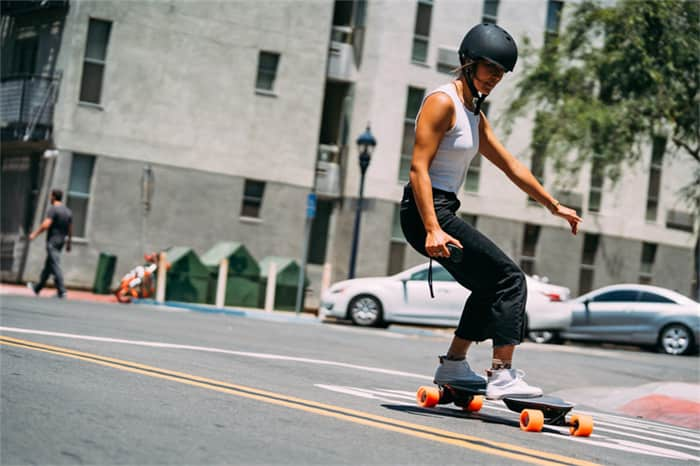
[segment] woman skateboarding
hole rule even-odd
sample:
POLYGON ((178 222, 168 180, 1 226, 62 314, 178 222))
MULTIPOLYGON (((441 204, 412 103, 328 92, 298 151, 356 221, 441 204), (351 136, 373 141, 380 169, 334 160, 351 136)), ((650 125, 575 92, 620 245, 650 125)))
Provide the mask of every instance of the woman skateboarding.
POLYGON ((542 390, 524 382, 523 372, 512 367, 515 346, 522 342, 525 334, 524 317, 527 292, 525 276, 518 266, 488 238, 456 216, 460 203, 457 196, 470 163, 479 152, 500 169, 513 183, 556 215, 569 222, 572 233, 576 234, 581 219, 574 210, 563 206, 546 191, 527 168, 505 149, 494 134, 490 124, 480 109, 482 103, 500 81, 504 74, 513 70, 518 54, 514 39, 503 29, 493 24, 481 24, 472 28, 465 36, 459 49, 461 67, 455 80, 432 91, 424 99, 416 120, 416 135, 409 180, 401 202, 401 225, 408 243, 420 253, 440 263, 462 285, 471 291, 447 354, 439 357, 440 362, 435 374, 435 384, 453 383, 476 388, 486 387, 487 399, 500 399, 506 396, 534 397, 542 395, 542 390), (491 369, 487 371, 487 379, 475 373, 465 358, 471 342, 493 340, 493 356, 491 369))

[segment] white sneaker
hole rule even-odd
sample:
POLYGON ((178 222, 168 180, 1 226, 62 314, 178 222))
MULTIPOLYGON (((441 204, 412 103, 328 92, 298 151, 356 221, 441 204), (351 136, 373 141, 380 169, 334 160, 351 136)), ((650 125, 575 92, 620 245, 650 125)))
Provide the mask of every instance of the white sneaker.
POLYGON ((486 387, 486 378, 475 373, 470 367, 466 360, 449 360, 444 356, 440 356, 440 364, 435 372, 434 383, 438 385, 442 385, 450 383, 471 387, 478 389, 482 389, 486 387))
POLYGON ((31 290, 32 291, 34 295, 38 295, 38 294, 34 286, 33 282, 27 282, 26 284, 27 288, 31 290))
POLYGON ((519 397, 528 398, 542 396, 543 392, 541 388, 528 385, 523 379, 525 374, 522 370, 510 369, 489 370, 488 384, 486 395, 486 399, 497 400, 506 397, 519 397))

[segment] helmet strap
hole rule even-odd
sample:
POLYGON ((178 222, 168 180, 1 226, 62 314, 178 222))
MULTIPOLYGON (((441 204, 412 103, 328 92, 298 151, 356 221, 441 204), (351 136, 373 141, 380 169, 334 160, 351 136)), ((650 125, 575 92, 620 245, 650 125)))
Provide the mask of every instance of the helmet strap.
POLYGON ((479 115, 481 106, 483 102, 488 95, 486 94, 480 94, 473 83, 473 79, 471 75, 471 71, 463 68, 462 72, 470 91, 472 95, 472 102, 474 106, 474 111, 472 112, 476 115, 479 115))

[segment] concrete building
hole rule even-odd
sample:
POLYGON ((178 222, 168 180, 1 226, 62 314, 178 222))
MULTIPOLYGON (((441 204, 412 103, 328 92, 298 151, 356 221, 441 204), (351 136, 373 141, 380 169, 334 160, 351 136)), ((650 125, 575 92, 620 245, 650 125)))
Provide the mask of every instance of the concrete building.
MULTIPOLYGON (((386 275, 425 260, 403 241, 396 214, 411 155, 414 117, 424 93, 450 80, 459 42, 467 28, 481 21, 496 21, 517 38, 528 36, 537 47, 548 33, 556 33, 562 2, 554 0, 507 1, 415 0, 293 1, 189 1, 116 2, 74 1, 2 2, 2 280, 36 280, 44 259, 43 239, 26 246, 26 235, 42 221, 50 188, 63 188, 76 217, 74 250, 62 260, 68 286, 91 287, 100 251, 118 255, 117 277, 141 260, 143 252, 184 245, 201 254, 220 241, 240 241, 258 259, 271 255, 302 258, 307 194, 314 190, 318 198, 308 256, 312 285, 306 297, 309 306, 318 301, 324 268, 327 281, 347 278, 360 178, 355 140, 369 123, 378 142, 366 176, 356 276, 386 275)), ((530 147, 531 119, 524 119, 505 142, 510 151, 531 168, 563 203, 579 209, 585 219, 578 237, 571 236, 564 223, 533 203, 487 160, 474 163, 460 194, 462 215, 490 237, 529 273, 548 276, 552 282, 570 287, 573 293, 616 282, 655 283, 690 295, 693 277, 694 219, 676 192, 691 180, 689 161, 660 144, 650 144, 647 159, 626 171, 617 186, 601 183, 588 166, 578 175, 559 179, 530 147)), ((489 98, 489 117, 498 126, 498 115, 505 110, 522 67, 516 67, 489 98)))

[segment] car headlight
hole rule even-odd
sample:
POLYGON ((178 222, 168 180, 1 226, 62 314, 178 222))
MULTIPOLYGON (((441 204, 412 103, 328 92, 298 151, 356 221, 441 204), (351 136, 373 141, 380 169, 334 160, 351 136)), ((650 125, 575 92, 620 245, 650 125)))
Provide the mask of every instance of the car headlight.
POLYGON ((343 292, 344 290, 345 292, 345 288, 341 287, 339 288, 331 289, 330 292, 332 294, 338 294, 343 292))

